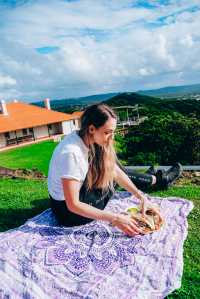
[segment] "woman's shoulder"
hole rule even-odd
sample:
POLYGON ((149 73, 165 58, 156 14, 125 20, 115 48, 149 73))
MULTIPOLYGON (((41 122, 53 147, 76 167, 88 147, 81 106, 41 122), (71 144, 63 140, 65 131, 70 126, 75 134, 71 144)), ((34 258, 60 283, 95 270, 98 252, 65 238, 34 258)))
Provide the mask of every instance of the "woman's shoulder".
POLYGON ((67 154, 67 155, 71 155, 76 157, 77 156, 83 156, 84 154, 82 149, 80 145, 80 143, 77 137, 76 137, 74 132, 73 132, 68 135, 65 136, 63 140, 62 140, 58 146, 58 152, 59 152, 64 155, 67 154))

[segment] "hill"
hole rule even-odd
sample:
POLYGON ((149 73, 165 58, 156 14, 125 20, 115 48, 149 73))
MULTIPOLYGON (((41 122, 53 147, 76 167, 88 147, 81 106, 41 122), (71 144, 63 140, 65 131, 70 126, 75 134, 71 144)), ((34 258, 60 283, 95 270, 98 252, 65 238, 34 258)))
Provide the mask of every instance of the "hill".
POLYGON ((133 92, 128 92, 124 93, 121 93, 105 101, 102 102, 105 103, 111 106, 119 106, 128 105, 143 104, 152 103, 156 102, 161 99, 159 99, 154 97, 143 95, 133 92))
POLYGON ((158 89, 148 90, 140 90, 136 92, 143 95, 145 95, 157 97, 163 96, 164 97, 173 97, 186 95, 193 94, 200 94, 200 84, 196 84, 192 85, 174 86, 170 86, 158 89))
MULTIPOLYGON (((52 110, 54 110, 62 112, 70 112, 68 113, 75 111, 80 110, 86 106, 91 104, 99 102, 104 101, 111 98, 117 94, 118 93, 109 93, 105 94, 101 94, 88 96, 76 98, 69 98, 57 100, 51 100, 51 106, 52 110)), ((42 107, 44 107, 44 102, 42 101, 38 102, 35 102, 31 104, 33 104, 42 107)))
POLYGON ((143 95, 136 93, 123 93, 115 96, 103 102, 113 107, 119 106, 140 104, 139 105, 143 115, 148 115, 165 113, 176 112, 183 114, 181 115, 190 116, 192 115, 200 119, 200 101, 196 99, 189 99, 185 100, 178 98, 162 99, 145 95, 143 95))

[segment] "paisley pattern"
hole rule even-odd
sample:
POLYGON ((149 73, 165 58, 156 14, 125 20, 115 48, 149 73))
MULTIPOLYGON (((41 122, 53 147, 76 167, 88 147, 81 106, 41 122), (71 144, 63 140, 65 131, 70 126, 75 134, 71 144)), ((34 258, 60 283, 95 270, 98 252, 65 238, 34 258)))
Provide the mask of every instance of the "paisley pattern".
MULTIPOLYGON (((28 221, 20 227, 0 234, 0 298, 18 299, 25 298, 29 299, 68 298, 83 298, 87 299, 100 298, 153 298, 163 298, 175 289, 180 287, 183 268, 183 243, 187 235, 187 216, 193 207, 192 202, 179 198, 165 198, 151 197, 150 201, 158 203, 165 219, 165 224, 159 232, 143 236, 128 237, 115 228, 104 222, 94 221, 83 226, 71 227, 70 228, 58 226, 53 214, 49 209, 28 221)), ((105 209, 121 213, 129 206, 139 202, 127 192, 116 192, 105 209)))

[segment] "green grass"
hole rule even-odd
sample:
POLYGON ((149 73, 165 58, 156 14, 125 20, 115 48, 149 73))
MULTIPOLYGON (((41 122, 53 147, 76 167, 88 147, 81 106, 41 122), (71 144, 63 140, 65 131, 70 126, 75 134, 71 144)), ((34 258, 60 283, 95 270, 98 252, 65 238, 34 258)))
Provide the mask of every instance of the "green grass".
POLYGON ((186 198, 193 201, 194 207, 188 217, 188 235, 186 240, 184 244, 184 269, 181 288, 173 292, 171 295, 167 296, 168 299, 176 298, 183 299, 195 299, 200 298, 200 237, 199 233, 200 227, 200 187, 195 185, 188 185, 184 186, 175 186, 166 191, 154 192, 153 194, 161 197, 174 196, 179 197, 186 198))
POLYGON ((25 146, 20 148, 11 149, 7 151, 3 152, 0 153, 0 166, 2 166, 15 169, 18 168, 24 168, 31 169, 36 168, 42 172, 43 172, 43 174, 47 175, 49 162, 52 155, 52 153, 57 144, 57 143, 54 142, 50 140, 51 141, 46 141, 39 143, 34 144, 25 146))
POLYGON ((4 231, 8 229, 16 227, 23 224, 26 220, 36 215, 42 211, 49 207, 48 193, 47 188, 47 181, 32 180, 14 179, 16 180, 8 179, 0 179, 0 231, 4 231))
MULTIPOLYGON (((0 231, 4 231, 21 225, 28 219, 36 215, 49 207, 47 185, 46 180, 42 181, 37 180, 9 179, 0 179, 0 231)), ((166 191, 152 193, 152 194, 163 197, 174 196, 185 198, 192 200, 194 204, 194 208, 188 217, 189 228, 188 229, 188 236, 184 244, 184 271, 182 281, 182 287, 178 290, 174 291, 171 295, 167 296, 168 299, 186 299, 200 298, 200 220, 200 187, 195 185, 187 185, 183 186, 176 186, 172 187, 166 191)), ((45 174, 47 175, 49 161, 56 144, 51 141, 47 141, 42 143, 32 145, 21 148, 0 153, 0 165, 3 166, 13 168, 37 168, 45 174)))

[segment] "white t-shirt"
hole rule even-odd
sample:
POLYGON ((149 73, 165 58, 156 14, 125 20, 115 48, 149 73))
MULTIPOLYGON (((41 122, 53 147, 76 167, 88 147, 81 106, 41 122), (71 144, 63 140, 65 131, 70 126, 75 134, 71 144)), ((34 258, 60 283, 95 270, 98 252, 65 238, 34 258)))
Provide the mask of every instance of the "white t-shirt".
POLYGON ((63 140, 58 144, 54 151, 50 162, 48 174, 48 191, 51 196, 56 200, 60 201, 65 200, 61 178, 66 178, 75 179, 79 181, 83 184, 87 174, 88 170, 88 148, 85 144, 82 139, 78 134, 78 131, 73 131, 73 132, 65 136, 63 140))

